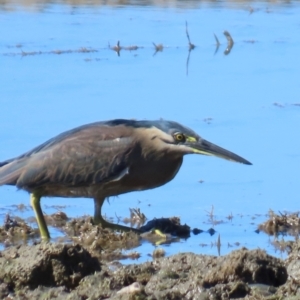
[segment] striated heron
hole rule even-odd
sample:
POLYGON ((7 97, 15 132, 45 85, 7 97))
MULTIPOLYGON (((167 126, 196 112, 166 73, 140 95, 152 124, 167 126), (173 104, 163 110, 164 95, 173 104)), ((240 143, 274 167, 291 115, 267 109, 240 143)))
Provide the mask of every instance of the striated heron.
POLYGON ((163 120, 151 121, 141 121, 117 119, 85 125, 65 132, 49 140, 28 152, 17 157, 0 163, 0 185, 14 185, 31 193, 31 204, 34 210, 42 239, 48 240, 50 236, 40 205, 40 197, 85 197, 94 199, 94 222, 103 226, 115 229, 128 231, 129 227, 110 223, 104 220, 101 214, 101 209, 105 198, 133 191, 150 189, 163 185, 173 179, 179 170, 183 160, 183 156, 187 154, 197 154, 210 155, 250 165, 250 162, 235 154, 203 139, 192 130, 176 122, 163 120))

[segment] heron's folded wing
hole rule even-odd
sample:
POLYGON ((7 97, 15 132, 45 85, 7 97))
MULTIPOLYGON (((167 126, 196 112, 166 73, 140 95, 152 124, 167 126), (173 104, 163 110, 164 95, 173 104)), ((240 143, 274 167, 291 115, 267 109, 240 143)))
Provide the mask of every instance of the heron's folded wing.
POLYGON ((20 188, 25 187, 29 187, 33 188, 47 184, 55 184, 69 186, 82 186, 114 180, 125 175, 129 167, 129 162, 132 156, 137 149, 134 145, 134 141, 129 132, 121 130, 112 134, 109 127, 97 129, 93 128, 88 128, 70 135, 65 138, 58 143, 39 149, 39 151, 33 151, 28 155, 22 156, 12 161, 0 168, 0 184, 12 184, 16 185, 20 188))

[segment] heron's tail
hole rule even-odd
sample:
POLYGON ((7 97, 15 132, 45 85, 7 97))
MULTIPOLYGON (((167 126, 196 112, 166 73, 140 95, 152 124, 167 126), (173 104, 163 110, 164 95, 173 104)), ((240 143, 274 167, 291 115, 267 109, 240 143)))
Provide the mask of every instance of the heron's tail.
POLYGON ((18 179, 23 171, 23 169, 26 163, 25 160, 20 159, 22 160, 13 160, 2 162, 0 162, 0 186, 3 185, 16 185, 18 179))

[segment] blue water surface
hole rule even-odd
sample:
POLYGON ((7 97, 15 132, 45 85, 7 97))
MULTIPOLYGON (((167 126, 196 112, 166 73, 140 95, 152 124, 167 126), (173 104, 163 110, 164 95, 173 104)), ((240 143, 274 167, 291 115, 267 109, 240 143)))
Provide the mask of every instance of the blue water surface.
MULTIPOLYGON (((300 37, 300 4, 296 1, 288 3, 246 2, 239 4, 229 1, 210 2, 191 1, 189 5, 181 5, 174 1, 174 5, 116 5, 71 5, 60 3, 26 7, 21 4, 13 6, 0 6, 0 83, 0 102, 1 106, 0 133, 1 140, 0 161, 16 156, 66 130, 86 123, 117 118, 154 119, 164 118, 177 121, 193 129, 206 139, 238 154, 253 162, 252 167, 214 158, 195 155, 186 156, 182 168, 174 180, 161 188, 121 195, 105 203, 103 210, 107 217, 129 217, 129 208, 138 207, 149 218, 179 216, 184 224, 206 230, 213 226, 217 233, 212 236, 206 233, 165 246, 167 254, 189 251, 217 255, 216 241, 220 233, 222 255, 243 245, 251 249, 259 247, 274 255, 281 255, 271 244, 274 238, 255 231, 259 223, 266 220, 269 208, 276 212, 294 212, 299 210, 300 181, 300 141, 298 132, 300 127, 300 37), (223 30, 229 31, 235 42, 229 55, 223 54, 228 45, 223 30), (122 50, 119 55, 111 49, 119 40, 121 46, 139 46, 136 51, 122 50), (190 53, 186 33, 186 21, 191 42, 197 46, 190 53), (208 214, 212 208, 218 224, 212 224, 208 214), (156 53, 152 43, 164 45, 163 51, 156 53), (216 50, 215 33, 221 44, 216 50)), ((0 220, 8 213, 26 218, 33 215, 32 209, 20 212, 14 207, 20 203, 29 204, 29 194, 4 185, 0 190, 0 220)), ((56 212, 52 205, 66 205, 64 211, 71 217, 93 214, 93 201, 89 199, 74 199, 44 198, 41 206, 46 213, 56 212)), ((140 261, 145 261, 156 246, 144 241, 137 250, 142 254, 140 261)), ((62 234, 52 229, 51 233, 54 238, 62 234)))

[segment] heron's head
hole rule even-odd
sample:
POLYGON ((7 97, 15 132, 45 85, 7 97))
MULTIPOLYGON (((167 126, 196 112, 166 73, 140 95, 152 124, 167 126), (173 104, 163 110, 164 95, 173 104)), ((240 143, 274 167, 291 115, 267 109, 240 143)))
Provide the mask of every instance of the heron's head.
POLYGON ((192 154, 198 154, 214 156, 233 161, 249 165, 251 165, 251 163, 245 159, 233 153, 210 142, 202 138, 192 130, 176 122, 161 120, 156 121, 136 121, 136 129, 140 132, 140 136, 143 136, 148 142, 149 146, 158 150, 162 150, 179 155, 192 154))

